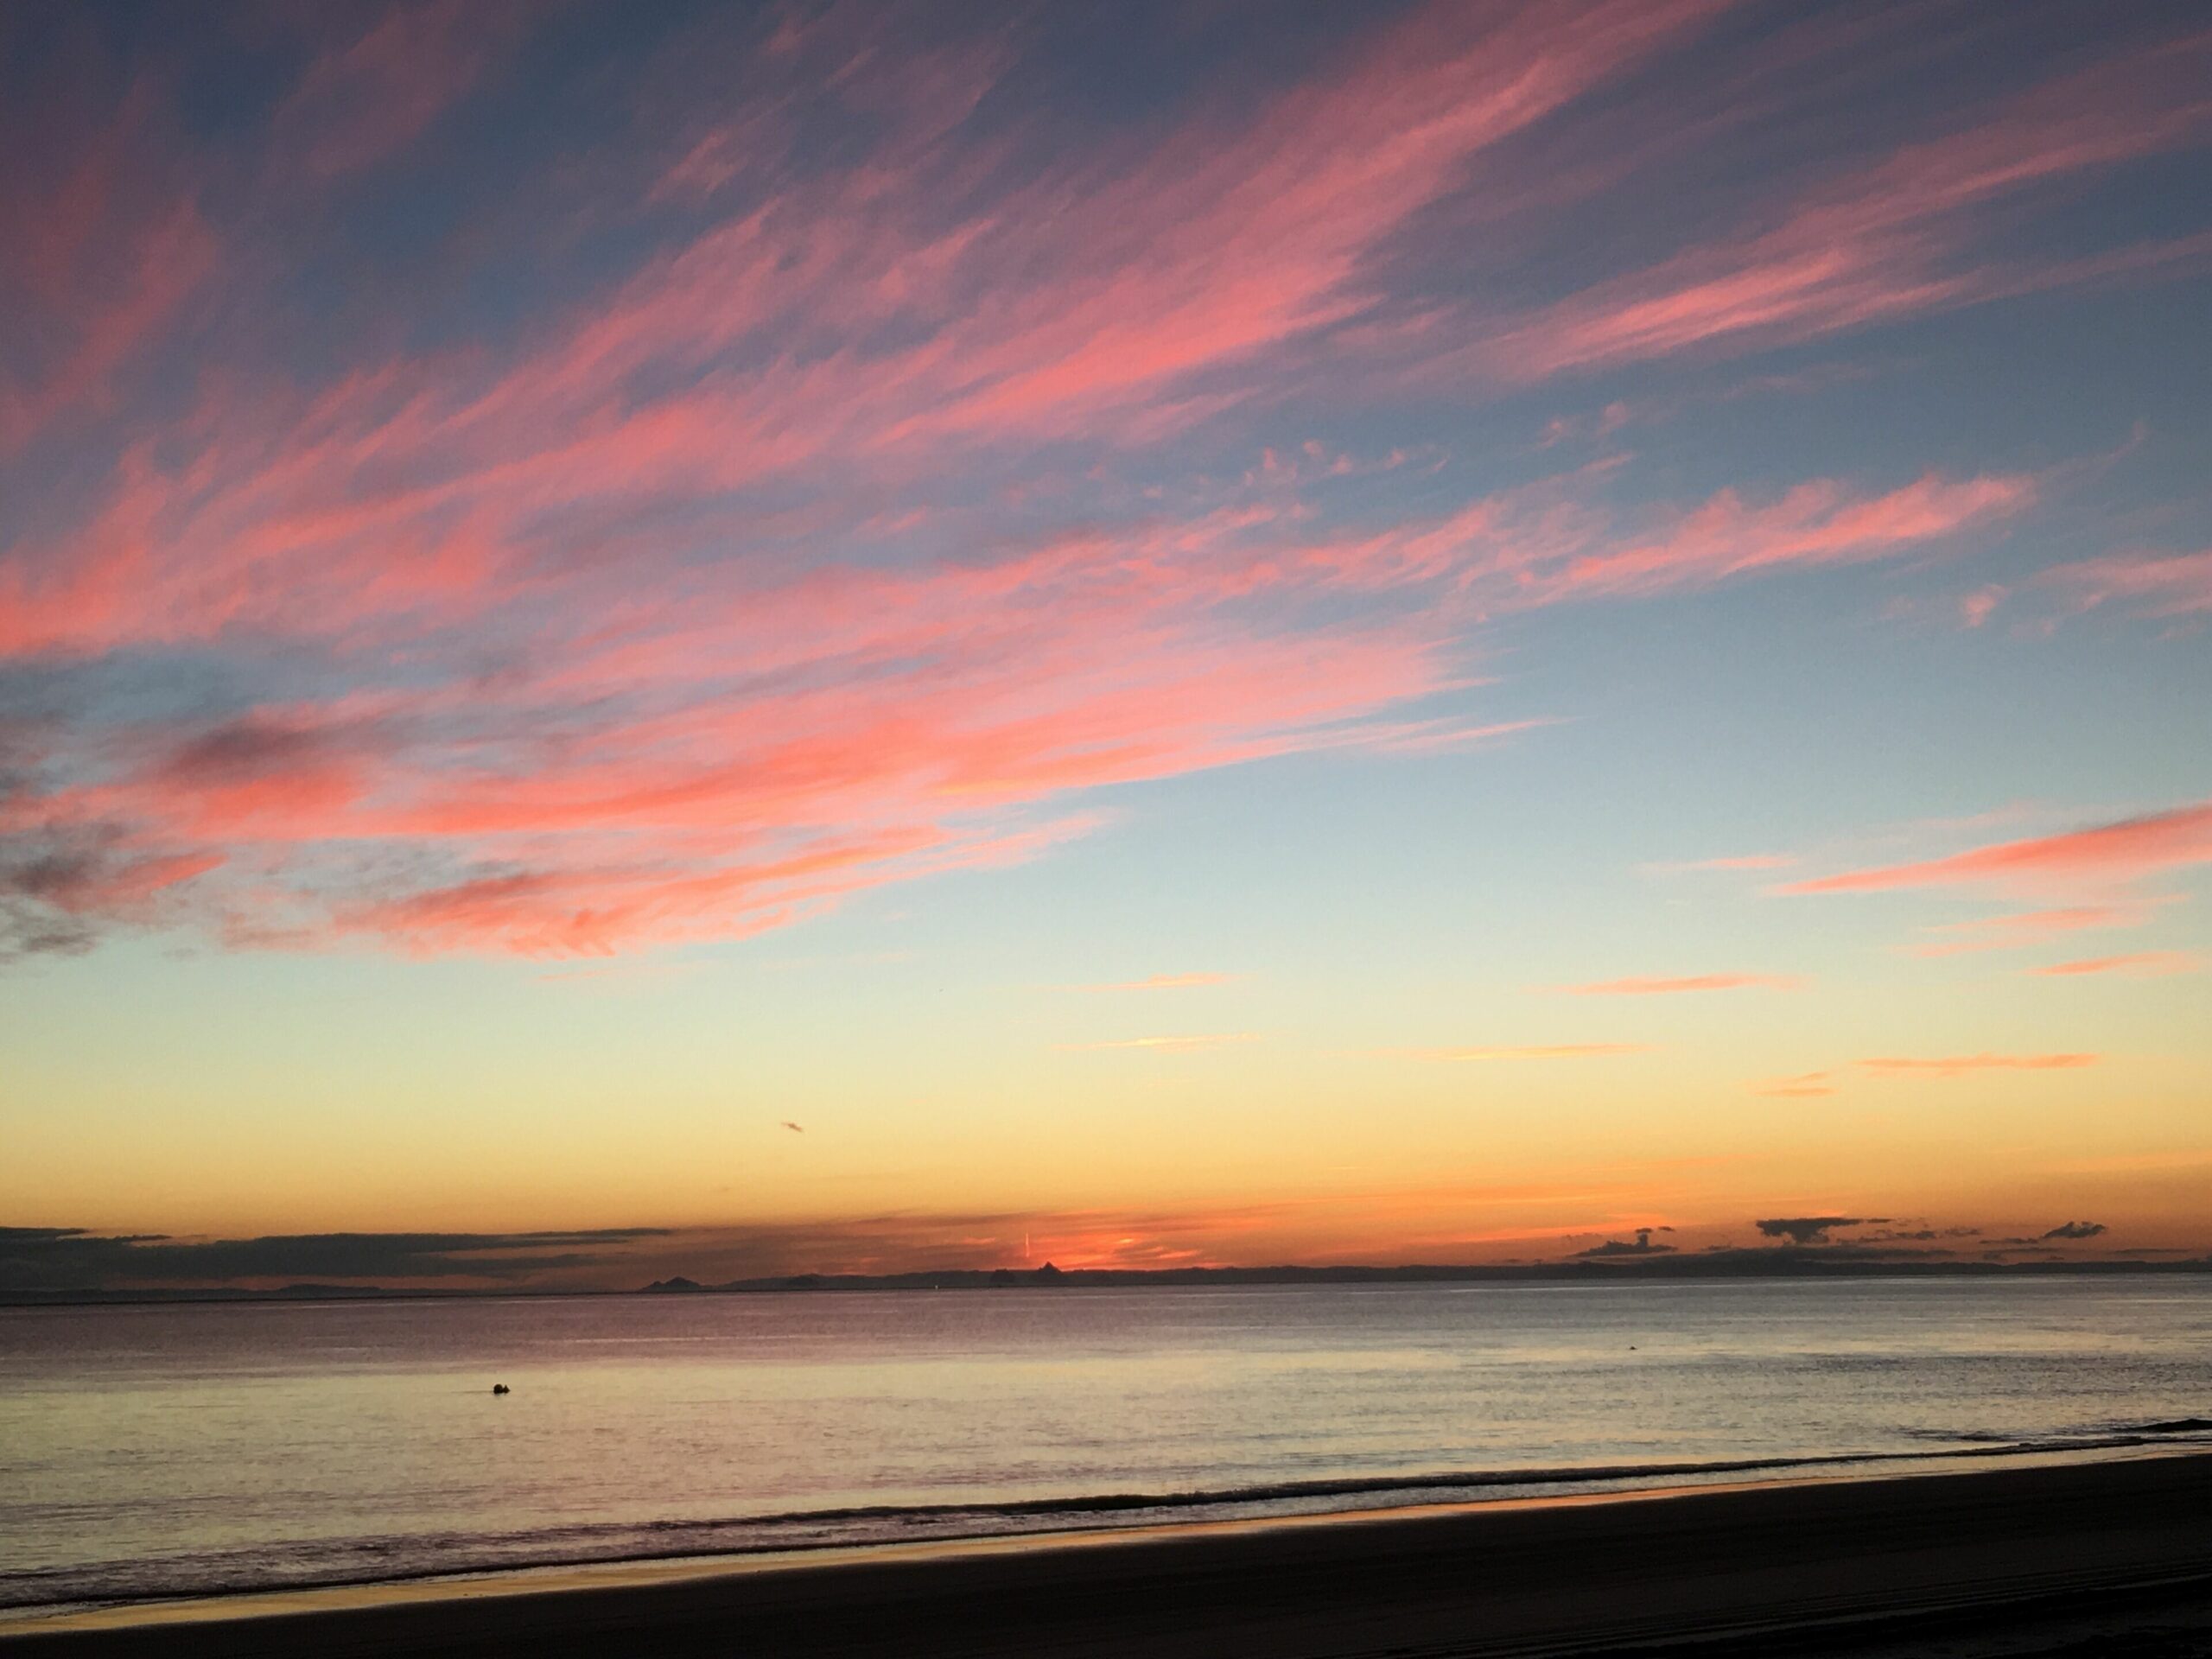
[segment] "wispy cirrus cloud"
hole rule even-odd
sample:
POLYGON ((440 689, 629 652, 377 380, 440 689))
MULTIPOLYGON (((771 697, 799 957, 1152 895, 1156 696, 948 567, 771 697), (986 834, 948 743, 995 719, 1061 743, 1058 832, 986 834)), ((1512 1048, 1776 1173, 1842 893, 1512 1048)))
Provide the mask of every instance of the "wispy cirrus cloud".
POLYGON ((12 321, 0 347, 0 461, 35 441, 114 411, 129 374, 162 346, 218 267, 221 244, 201 205, 204 181, 179 143, 152 86, 140 83, 126 92, 105 124, 88 127, 87 113, 52 90, 30 90, 0 113, 0 142, 13 159, 0 200, 0 308, 12 321))
POLYGON ((1758 974, 1723 973, 1675 977, 1630 977, 1554 988, 1565 994, 1588 996, 1633 996, 1679 995, 1746 989, 1795 990, 1802 988, 1803 981, 1791 976, 1758 974))
POLYGON ((1649 1044, 1593 1043, 1389 1048, 1370 1051, 1375 1057, 1446 1063, 1477 1063, 1566 1060, 1610 1058, 1649 1052, 1649 1044))
POLYGON ((366 19, 365 28, 322 48, 274 116, 277 152, 321 180, 371 166, 422 136, 438 118, 462 99, 485 73, 519 37, 527 17, 521 8, 505 0, 416 0, 375 13, 341 14, 348 22, 366 19))
POLYGON ((1147 991, 1205 988, 1234 982, 1240 976, 1219 972, 1155 973, 1137 980, 1083 985, 1074 988, 1091 992, 1147 991))
MULTIPOLYGON (((2015 1054, 1980 1052, 1971 1054, 1920 1057, 1874 1057, 1852 1062, 1852 1069, 1873 1077, 1896 1079, 1950 1080, 1986 1072, 2077 1071, 2097 1065, 2103 1058, 2096 1053, 2077 1052, 2015 1054)), ((1844 1081, 1834 1070, 1821 1070, 1764 1080, 1751 1085, 1752 1095, 1771 1098, 1819 1098, 1837 1095, 1844 1081)))
POLYGON ((1910 949, 1916 956, 1936 958, 1992 950, 2029 948, 2075 932, 2127 927, 2139 925, 2149 913, 2148 906, 2136 904, 2100 904, 2059 906, 1936 925, 1923 930, 1934 938, 1910 949))
POLYGON ((79 830, 33 824, 10 835, 3 810, 0 812, 0 964, 19 958, 77 954, 92 948, 103 928, 120 921, 151 925, 174 915, 182 888, 220 862, 214 852, 168 853, 133 849, 124 837, 99 826, 79 830))
POLYGON ((1192 1052, 1251 1043, 1262 1040, 1258 1033, 1230 1033, 1151 1035, 1133 1038, 1053 1045, 1058 1052, 1144 1051, 1163 1052, 1192 1052))
POLYGON ((2112 974, 2152 976, 2190 974, 2202 970, 2202 960, 2184 951, 2155 950, 2071 960, 2028 969, 2034 976, 2046 977, 2076 977, 2112 974))
POLYGON ((1767 1080, 1754 1085, 1751 1092, 1762 1096, 1781 1098, 1807 1098, 1828 1096, 1837 1093, 1837 1086, 1832 1074, 1824 1071, 1816 1071, 1767 1080))
MULTIPOLYGON (((1714 0, 1414 9, 1230 100, 1171 101, 1142 126, 1073 133, 1022 84, 1022 32, 976 26, 910 41, 911 20, 838 13, 775 28, 695 71, 714 93, 664 117, 641 85, 634 130, 486 175, 547 204, 516 236, 532 269, 490 281, 482 237, 368 273, 389 238, 269 243, 314 232, 237 207, 282 162, 334 181, 385 180, 494 83, 530 16, 433 3, 340 22, 234 148, 190 156, 191 249, 153 247, 143 204, 110 212, 126 166, 41 185, 5 277, 65 302, 92 264, 126 276, 107 322, 60 323, 15 393, 27 434, 60 409, 109 409, 123 369, 158 345, 200 369, 119 418, 110 456, 0 531, 0 664, 28 680, 175 676, 170 698, 73 696, 0 806, 0 835, 25 868, 52 842, 92 846, 136 880, 18 883, 16 937, 47 942, 182 918, 230 944, 574 956, 746 936, 891 882, 1040 855, 1099 822, 1084 791, 1320 749, 1434 753, 1541 727, 1465 711, 1483 625, 1507 614, 1913 556, 1999 535, 2045 496, 2042 475, 1998 467, 1771 479, 1661 495, 1605 466, 1477 488, 1421 444, 1279 442, 1265 424, 1317 387, 1389 387, 1408 338, 1439 365, 1511 338, 1553 340, 1468 393, 1611 359, 1690 346, 1625 315, 1651 296, 1594 289, 1507 317, 1464 315, 1422 286, 1453 244, 1433 229, 1483 167, 1510 173, 1518 145, 1694 41, 1726 10, 1714 0), (310 306, 276 277, 319 258, 371 315, 377 279, 411 296, 405 314, 268 345, 310 306), (1378 512, 1355 494, 1362 479, 1420 470, 1440 481, 1378 512), (182 296, 213 285, 252 326, 190 318, 182 296), (448 302, 476 287, 527 293, 526 316, 448 302), (118 340, 79 364, 69 340, 118 340)), ((1976 172, 2024 130, 2018 116, 1863 172, 1820 222, 1888 245, 2018 182, 1976 172), (1907 220, 1866 219, 1880 179, 1919 191, 1907 220)), ((2072 88, 2018 179, 2063 177, 2190 140, 2193 108, 2164 70, 2125 108, 2072 88)))
POLYGON ((2082 610, 2102 607, 2155 618, 2190 618, 2212 614, 2212 550, 2187 555, 2115 555, 2051 567, 2037 578, 2039 584, 2063 593, 2072 605, 2082 610))
POLYGON ((1987 476, 1955 480, 1930 474, 1899 488, 1869 499, 1828 480, 1803 484, 1769 505, 1746 504, 1732 491, 1723 492, 1654 537, 1566 560, 1548 578, 1551 594, 1592 597, 1651 594, 1678 587, 1707 584, 1783 566, 1814 566, 1877 561, 1988 524, 2024 509, 2035 499, 2035 482, 2024 476, 1987 476))
POLYGON ((2030 890, 2059 882, 2125 882, 2165 870, 2212 861, 2212 803, 2197 803, 2065 833, 1999 842, 1940 858, 1848 871, 1791 884, 1780 890, 1793 894, 1877 892, 1913 888, 1990 887, 2030 890))
POLYGON ((2212 103, 2202 95, 2212 36, 2201 35, 2127 52, 2021 95, 2009 108, 1813 188, 1770 222, 1686 249, 1662 263, 1618 276, 1541 311, 1474 350, 1474 359, 1529 378, 1699 350, 1735 350, 1796 340, 2177 260, 2200 267, 2212 250, 2202 237, 2183 236, 2083 257, 1999 260, 1973 252, 1981 218, 1999 205, 2085 188, 2106 170, 2140 156, 2196 149, 2212 134, 2212 103))
POLYGON ((1960 626, 1969 630, 1981 628, 2003 604, 2008 591, 2001 584, 1987 584, 1961 597, 1959 603, 1960 626))
POLYGON ((1655 872, 1667 874, 1758 872, 1791 868, 1800 861, 1796 855, 1768 853, 1721 856, 1694 861, 1652 864, 1642 867, 1655 872))
POLYGON ((2012 1054, 1984 1052, 1973 1054, 1936 1057, 1887 1057, 1862 1059, 1856 1063, 1860 1069, 1876 1077, 1946 1080, 1987 1071, 2044 1071, 2079 1070, 2096 1065, 2101 1058, 2098 1054, 2077 1052, 2012 1054))
MULTIPOLYGON (((519 556, 473 539, 427 539, 429 563, 347 562, 345 530, 310 584, 359 582, 358 594, 299 593, 283 573, 318 544, 315 528, 263 527, 224 543, 216 562, 265 546, 279 565, 239 587, 205 588, 212 524, 169 544, 180 590, 142 579, 148 541, 93 541, 75 585, 28 594, 14 624, 99 629, 79 651, 188 630, 282 639, 342 626, 346 656, 405 652, 407 682, 313 703, 265 705, 218 726, 141 727, 105 744, 105 766, 18 803, 12 818, 102 825, 153 855, 212 858, 236 936, 377 938, 410 950, 577 953, 750 931, 886 880, 998 861, 1066 833, 1007 819, 1065 792, 1347 743, 1398 744, 1391 708, 1453 687, 1452 622, 1494 590, 1500 603, 1560 602, 1579 588, 1571 553, 1523 546, 1529 503, 1509 497, 1443 521, 1351 543, 1295 541, 1277 513, 1228 512, 1179 526, 1062 540, 1001 559, 764 578, 756 569, 673 569, 664 594, 596 601, 618 569, 558 568, 520 580, 507 607, 486 569, 519 556), (1286 631, 1302 607, 1330 607, 1361 593, 1386 608, 1286 631), (512 620, 512 666, 486 682, 475 658, 512 620), (137 581, 99 569, 106 546, 125 547, 137 581), (422 676, 465 637, 444 683, 422 676), (377 847, 372 884, 342 868, 377 847)), ((1643 583, 1713 581, 1757 558, 1734 531, 1728 560, 1643 561, 1643 583)), ((62 638, 20 637, 19 650, 54 652, 62 638)), ((1610 532, 1586 506, 1584 543, 1610 532)))
MULTIPOLYGON (((1373 581, 1284 536, 1280 511, 1246 504, 1015 537, 914 486, 957 451, 1157 438, 1213 403, 1165 390, 1347 315, 1365 254, 1448 183, 1464 158, 1573 99, 1711 10, 1700 0, 1654 8, 1592 0, 1566 33, 1548 10, 1427 15, 1363 46, 1344 74, 1282 91, 1236 133, 1205 133, 1199 167, 1179 134, 1104 169, 1071 152, 972 217, 941 215, 978 153, 960 126, 1006 53, 970 53, 961 99, 923 99, 874 41, 829 30, 817 86, 786 78, 777 96, 866 110, 875 143, 850 162, 769 175, 764 190, 501 353, 464 348, 372 360, 317 391, 212 384, 191 423, 127 444, 105 503, 84 523, 0 553, 0 656, 33 663, 207 650, 249 664, 311 643, 335 683, 230 716, 62 734, 59 758, 6 804, 0 834, 99 834, 144 858, 200 861, 188 891, 229 938, 570 955, 755 931, 880 881, 1006 858, 1056 838, 1023 811, 1063 792, 1358 741, 1351 726, 1459 682, 1447 629, 1416 611, 1292 627, 1280 612, 1373 581), (897 510, 848 509, 855 467, 897 510), (746 493, 773 485, 804 504, 764 516, 746 493)), ((400 9, 314 61, 273 122, 285 145, 325 172, 374 166, 463 96, 495 42, 444 5, 400 9)), ((1480 728, 1427 720, 1377 731, 1376 742, 1435 747, 1480 728)))

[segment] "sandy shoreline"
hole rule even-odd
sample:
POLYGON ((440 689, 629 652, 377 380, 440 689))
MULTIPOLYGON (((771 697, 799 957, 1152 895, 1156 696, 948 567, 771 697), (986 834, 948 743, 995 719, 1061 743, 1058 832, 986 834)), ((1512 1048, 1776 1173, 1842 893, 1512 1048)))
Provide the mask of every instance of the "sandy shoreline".
POLYGON ((0 1625, 0 1654, 20 1655, 473 1654, 526 1650, 536 1659, 605 1652, 1109 1656, 1230 1654, 1319 1659, 1352 1656, 1600 1652, 1691 1643, 1690 1650, 1916 1652, 1895 1642, 1940 1628, 1952 1652, 2089 1654, 2156 1613, 2205 1629, 2205 1644, 2161 1650, 2212 1653, 2212 1453, 1900 1478, 1746 1485, 812 1553, 805 1556, 632 1563, 108 1609, 0 1625), (2077 1624, 2088 1646, 2049 1645, 2077 1624))

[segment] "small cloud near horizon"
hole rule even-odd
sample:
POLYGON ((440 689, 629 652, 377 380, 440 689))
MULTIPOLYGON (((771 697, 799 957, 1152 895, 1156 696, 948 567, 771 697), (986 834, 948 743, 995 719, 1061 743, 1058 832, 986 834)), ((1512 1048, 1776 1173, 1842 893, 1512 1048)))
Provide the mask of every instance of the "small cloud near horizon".
POLYGON ((1653 1242, 1653 1231, 1673 1231, 1671 1227, 1652 1228, 1645 1227, 1635 1230, 1637 1236, 1633 1242, 1608 1238, 1595 1246, 1576 1252, 1571 1259, 1586 1259, 1616 1257, 1637 1257, 1675 1253, 1678 1247, 1669 1243, 1653 1242))
POLYGON ((2069 1221, 2048 1230, 2039 1236, 2044 1240, 2083 1240, 2101 1236, 2109 1230, 2106 1224, 2083 1221, 2069 1221))
POLYGON ((1762 1236, 1770 1238, 1780 1238, 1798 1245, 1822 1244, 1831 1242, 1829 1236, 1834 1229, 1887 1224, 1889 1217, 1866 1218, 1833 1215, 1758 1219, 1754 1224, 1762 1236))

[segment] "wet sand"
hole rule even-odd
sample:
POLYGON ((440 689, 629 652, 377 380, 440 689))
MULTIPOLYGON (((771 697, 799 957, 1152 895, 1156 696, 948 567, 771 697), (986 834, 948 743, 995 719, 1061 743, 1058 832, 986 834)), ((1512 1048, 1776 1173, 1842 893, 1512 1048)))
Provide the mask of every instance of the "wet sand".
POLYGON ((1883 1479, 1697 1490, 1616 1499, 1483 1505, 1384 1514, 725 1562, 669 1563, 262 1597, 73 1616, 0 1636, 0 1656, 527 1655, 533 1659, 590 1655, 1077 1656, 1085 1659, 1317 1659, 1611 1653, 2065 1656, 2177 1659, 2212 1653, 2212 1453, 1883 1479))

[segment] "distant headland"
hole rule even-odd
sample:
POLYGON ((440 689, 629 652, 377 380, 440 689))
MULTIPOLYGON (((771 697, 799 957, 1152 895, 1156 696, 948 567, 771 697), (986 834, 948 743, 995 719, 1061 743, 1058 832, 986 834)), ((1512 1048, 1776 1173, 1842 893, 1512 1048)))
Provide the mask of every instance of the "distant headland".
POLYGON ((2067 1276, 2212 1272, 2212 1257, 1994 1262, 1910 1259, 1829 1244, 1716 1250, 1688 1255, 1605 1256, 1556 1262, 1470 1265, 1190 1267, 1169 1268, 1058 1268, 918 1270, 876 1274, 816 1273, 742 1279, 709 1285, 677 1275, 639 1287, 643 1294, 735 1294, 917 1290, 978 1290, 1039 1287, 1469 1283, 1584 1283, 1620 1281, 1760 1278, 2067 1276))
POLYGON ((1465 1284, 1585 1285, 1601 1282, 1738 1280, 1816 1281, 1850 1278, 1975 1278, 2094 1277, 2212 1273, 2212 1256, 2005 1261, 1941 1259, 1842 1244, 1784 1245, 1677 1254, 1598 1251, 1560 1262, 1483 1264, 1215 1266, 1152 1268, 1057 1267, 920 1269, 884 1274, 805 1273, 705 1282, 678 1274, 639 1287, 386 1287, 370 1284, 297 1283, 267 1288, 218 1286, 0 1287, 0 1306, 587 1296, 593 1295, 683 1295, 1119 1287, 1168 1289, 1190 1287, 1465 1284))

